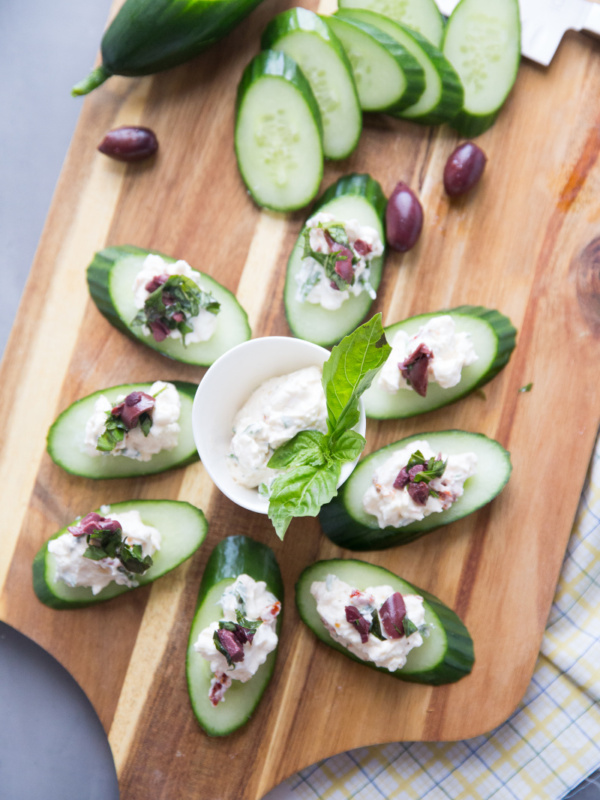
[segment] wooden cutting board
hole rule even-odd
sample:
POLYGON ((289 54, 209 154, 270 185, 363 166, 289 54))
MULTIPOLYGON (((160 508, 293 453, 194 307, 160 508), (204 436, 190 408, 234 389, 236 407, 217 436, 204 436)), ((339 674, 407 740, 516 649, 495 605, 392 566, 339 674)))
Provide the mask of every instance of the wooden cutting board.
POLYGON ((2 369, 0 483, 2 534, 0 541, 0 616, 50 650, 71 672, 92 700, 108 733, 120 778, 123 800, 153 798, 255 800, 288 775, 322 757, 356 746, 399 740, 449 740, 472 737, 499 725, 516 707, 530 680, 595 436, 599 417, 600 253, 600 111, 600 47, 584 37, 568 37, 549 70, 523 64, 515 88, 495 127, 478 139, 489 159, 483 183, 468 197, 450 203, 441 185, 444 162, 458 140, 449 128, 425 128, 379 116, 367 117, 359 148, 348 161, 326 166, 324 187, 348 171, 369 171, 389 193, 400 178, 419 193, 427 216, 421 241, 410 254, 389 256, 377 305, 387 324, 413 314, 468 303, 498 307, 519 328, 518 347, 507 369, 480 393, 446 409, 412 421, 368 424, 368 451, 418 431, 458 427, 494 436, 513 453, 514 474, 502 496, 475 515, 403 548, 364 555, 438 595, 463 617, 475 641, 476 663, 472 675, 454 686, 434 688, 405 684, 349 661, 321 644, 300 623, 293 602, 293 584, 303 567, 318 558, 352 556, 328 543, 315 520, 296 520, 281 545, 266 518, 237 508, 216 490, 200 464, 150 479, 96 483, 66 475, 44 454, 45 435, 56 414, 77 398, 108 385, 159 378, 201 380, 204 371, 174 363, 124 338, 100 316, 86 294, 85 269, 95 250, 107 245, 129 243, 174 254, 225 283, 247 309, 255 336, 289 334, 281 302, 286 260, 305 216, 262 213, 249 200, 237 172, 232 145, 235 88, 243 67, 257 50, 260 30, 287 3, 266 0, 244 25, 213 50, 186 66, 148 80, 112 79, 84 102, 81 118, 63 170, 2 369), (223 740, 210 739, 198 728, 188 701, 184 669, 186 643, 203 566, 215 542, 232 533, 245 533, 271 545, 280 559, 286 586, 285 620, 276 674, 255 716, 243 730, 223 740), (211 524, 208 539, 195 558, 158 583, 99 607, 71 612, 52 611, 37 602, 31 587, 31 563, 36 550, 57 528, 98 505, 136 497, 185 499, 203 507, 211 524), (94 148, 108 129, 125 123, 154 128, 162 145, 157 161, 128 167, 99 155, 94 148))

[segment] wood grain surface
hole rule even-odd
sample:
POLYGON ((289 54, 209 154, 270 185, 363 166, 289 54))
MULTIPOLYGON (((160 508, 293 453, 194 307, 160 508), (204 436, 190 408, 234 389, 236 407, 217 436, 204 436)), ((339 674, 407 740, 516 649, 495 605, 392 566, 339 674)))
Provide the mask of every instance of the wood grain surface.
POLYGON ((150 478, 98 483, 66 475, 45 454, 45 435, 56 414, 77 398, 108 385, 161 378, 201 381, 203 370, 173 363, 114 331, 88 299, 84 272, 95 250, 107 245, 130 243, 182 257, 232 289, 249 312, 254 336, 289 335, 282 304, 285 263, 305 216, 262 213, 249 200, 237 172, 232 144, 234 94, 242 68, 257 50, 261 29, 287 3, 266 0, 241 27, 214 49, 185 66, 146 80, 113 79, 87 98, 55 196, 0 375, 0 495, 3 514, 0 544, 0 617, 42 644, 67 667, 90 697, 108 733, 119 772, 122 798, 256 800, 289 774, 323 757, 356 746, 399 740, 450 740, 475 736, 496 726, 514 710, 530 681, 598 424, 600 332, 600 164, 600 48, 582 36, 568 36, 549 70, 523 64, 515 88, 496 125, 477 140, 489 156, 484 180, 467 198, 449 201, 441 182, 444 161, 459 140, 448 127, 425 128, 380 116, 367 116, 359 147, 348 161, 326 165, 324 187, 349 171, 369 171, 388 193, 402 179, 419 192, 425 211, 425 231, 413 252, 388 258, 377 305, 387 324, 413 314, 468 303, 498 307, 519 327, 518 346, 508 368, 479 394, 413 421, 368 423, 368 451, 417 431, 458 427, 495 437, 512 452, 514 472, 508 487, 496 501, 473 516, 407 546, 364 556, 438 595, 462 616, 474 637, 476 662, 472 675, 454 686, 434 688, 405 684, 355 664, 321 644, 300 623, 293 602, 293 585, 303 567, 317 558, 352 556, 327 542, 315 520, 296 520, 280 544, 266 518, 237 508, 213 487, 201 464, 150 478), (245 533, 273 546, 283 570, 287 600, 277 670, 256 714, 244 729, 223 740, 210 739, 199 729, 188 701, 184 667, 187 638, 203 567, 214 543, 232 533, 245 533), (31 562, 40 545, 66 522, 98 505, 137 497, 184 499, 203 507, 211 524, 207 541, 195 558, 155 584, 93 609, 56 612, 41 605, 32 593, 31 562), (144 124, 155 130, 162 146, 156 161, 129 167, 100 156, 94 148, 108 129, 124 124, 144 124), (531 393, 518 391, 531 381, 531 393))

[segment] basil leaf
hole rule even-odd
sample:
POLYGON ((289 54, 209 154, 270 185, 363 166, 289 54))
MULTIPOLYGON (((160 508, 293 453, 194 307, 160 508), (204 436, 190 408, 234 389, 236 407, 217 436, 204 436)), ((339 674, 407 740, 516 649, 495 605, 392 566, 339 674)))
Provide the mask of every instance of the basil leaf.
POLYGON ((230 655, 226 649, 222 644, 218 636, 218 631, 215 631, 213 635, 213 641, 217 650, 224 656, 227 662, 228 666, 232 666, 233 664, 232 660, 230 655))
POLYGON ((380 314, 378 314, 344 338, 333 350, 323 369, 322 383, 325 391, 328 413, 328 429, 332 439, 337 439, 344 431, 353 427, 359 420, 359 399, 363 392, 368 389, 377 373, 389 356, 391 348, 386 341, 380 314))
POLYGON ((366 441, 364 437, 354 430, 348 430, 341 434, 340 438, 333 444, 330 457, 343 463, 354 461, 361 453, 365 447, 366 441))
POLYGON ((406 466, 407 471, 418 465, 426 465, 427 461, 424 457, 420 450, 418 450, 412 453, 406 466))
POLYGON ((307 465, 296 467, 277 477, 272 485, 268 514, 275 528, 279 538, 283 539, 286 531, 293 517, 310 516, 316 516, 323 505, 331 500, 337 493, 337 485, 341 469, 341 462, 337 461, 330 464, 321 466, 311 466, 307 465))
POLYGON ((95 546, 88 546, 84 553, 83 552, 83 557, 87 558, 94 561, 98 561, 109 556, 101 547, 95 546))
POLYGON ((404 633, 407 637, 411 635, 419 630, 418 628, 409 618, 405 616, 402 621, 404 633))
POLYGON ((326 462, 327 443, 325 435, 318 431, 307 430, 299 432, 290 440, 282 445, 276 450, 267 464, 269 468, 282 469, 292 466, 308 465, 315 466, 320 466, 326 462))
POLYGON ((139 421, 140 427, 145 437, 149 435, 152 424, 152 417, 147 413, 145 413, 140 416, 139 421))
POLYGON ((379 617, 377 610, 374 610, 372 616, 372 622, 371 627, 369 633, 371 634, 380 640, 384 641, 386 637, 383 634, 379 617))
POLYGON ((236 609, 236 617, 238 625, 239 625, 250 631, 256 631, 262 623, 262 619, 254 620, 250 620, 245 617, 243 611, 239 609, 236 609))

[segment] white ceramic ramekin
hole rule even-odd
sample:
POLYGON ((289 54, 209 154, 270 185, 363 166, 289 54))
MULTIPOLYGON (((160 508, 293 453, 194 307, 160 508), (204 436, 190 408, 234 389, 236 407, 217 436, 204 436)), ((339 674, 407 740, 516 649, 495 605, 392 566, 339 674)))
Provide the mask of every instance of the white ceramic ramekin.
MULTIPOLYGON (((265 337, 251 340, 237 345, 222 356, 208 369, 198 388, 193 405, 192 420, 195 443, 203 465, 218 488, 231 500, 242 507, 265 515, 268 510, 268 499, 260 495, 257 490, 245 488, 234 481, 227 467, 227 461, 232 436, 233 418, 255 389, 268 379, 284 375, 309 366, 322 366, 330 354, 326 349, 306 341, 289 337, 265 337)), ((339 486, 349 477, 358 461, 343 465, 339 486)), ((364 436, 366 428, 365 412, 361 402, 361 414, 356 430, 364 436)))

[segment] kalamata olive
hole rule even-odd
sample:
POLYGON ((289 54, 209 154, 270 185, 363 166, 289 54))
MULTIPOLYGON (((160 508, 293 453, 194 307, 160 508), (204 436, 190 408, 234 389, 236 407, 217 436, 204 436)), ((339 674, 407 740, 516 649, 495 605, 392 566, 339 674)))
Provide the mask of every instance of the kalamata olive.
POLYGON ((423 210, 420 202, 412 190, 403 182, 398 182, 388 201, 386 211, 386 223, 387 241, 392 248, 401 252, 406 252, 414 246, 421 232, 423 221, 423 210))
POLYGON ((124 126, 108 132, 98 147, 99 151, 110 157, 121 161, 130 162, 143 160, 153 155, 158 150, 158 141, 154 132, 149 128, 133 126, 124 126))
POLYGON ((454 150, 447 160, 444 170, 443 180, 446 193, 450 196, 457 196, 467 192, 473 188, 481 178, 487 159, 485 154, 474 142, 465 142, 454 150))

